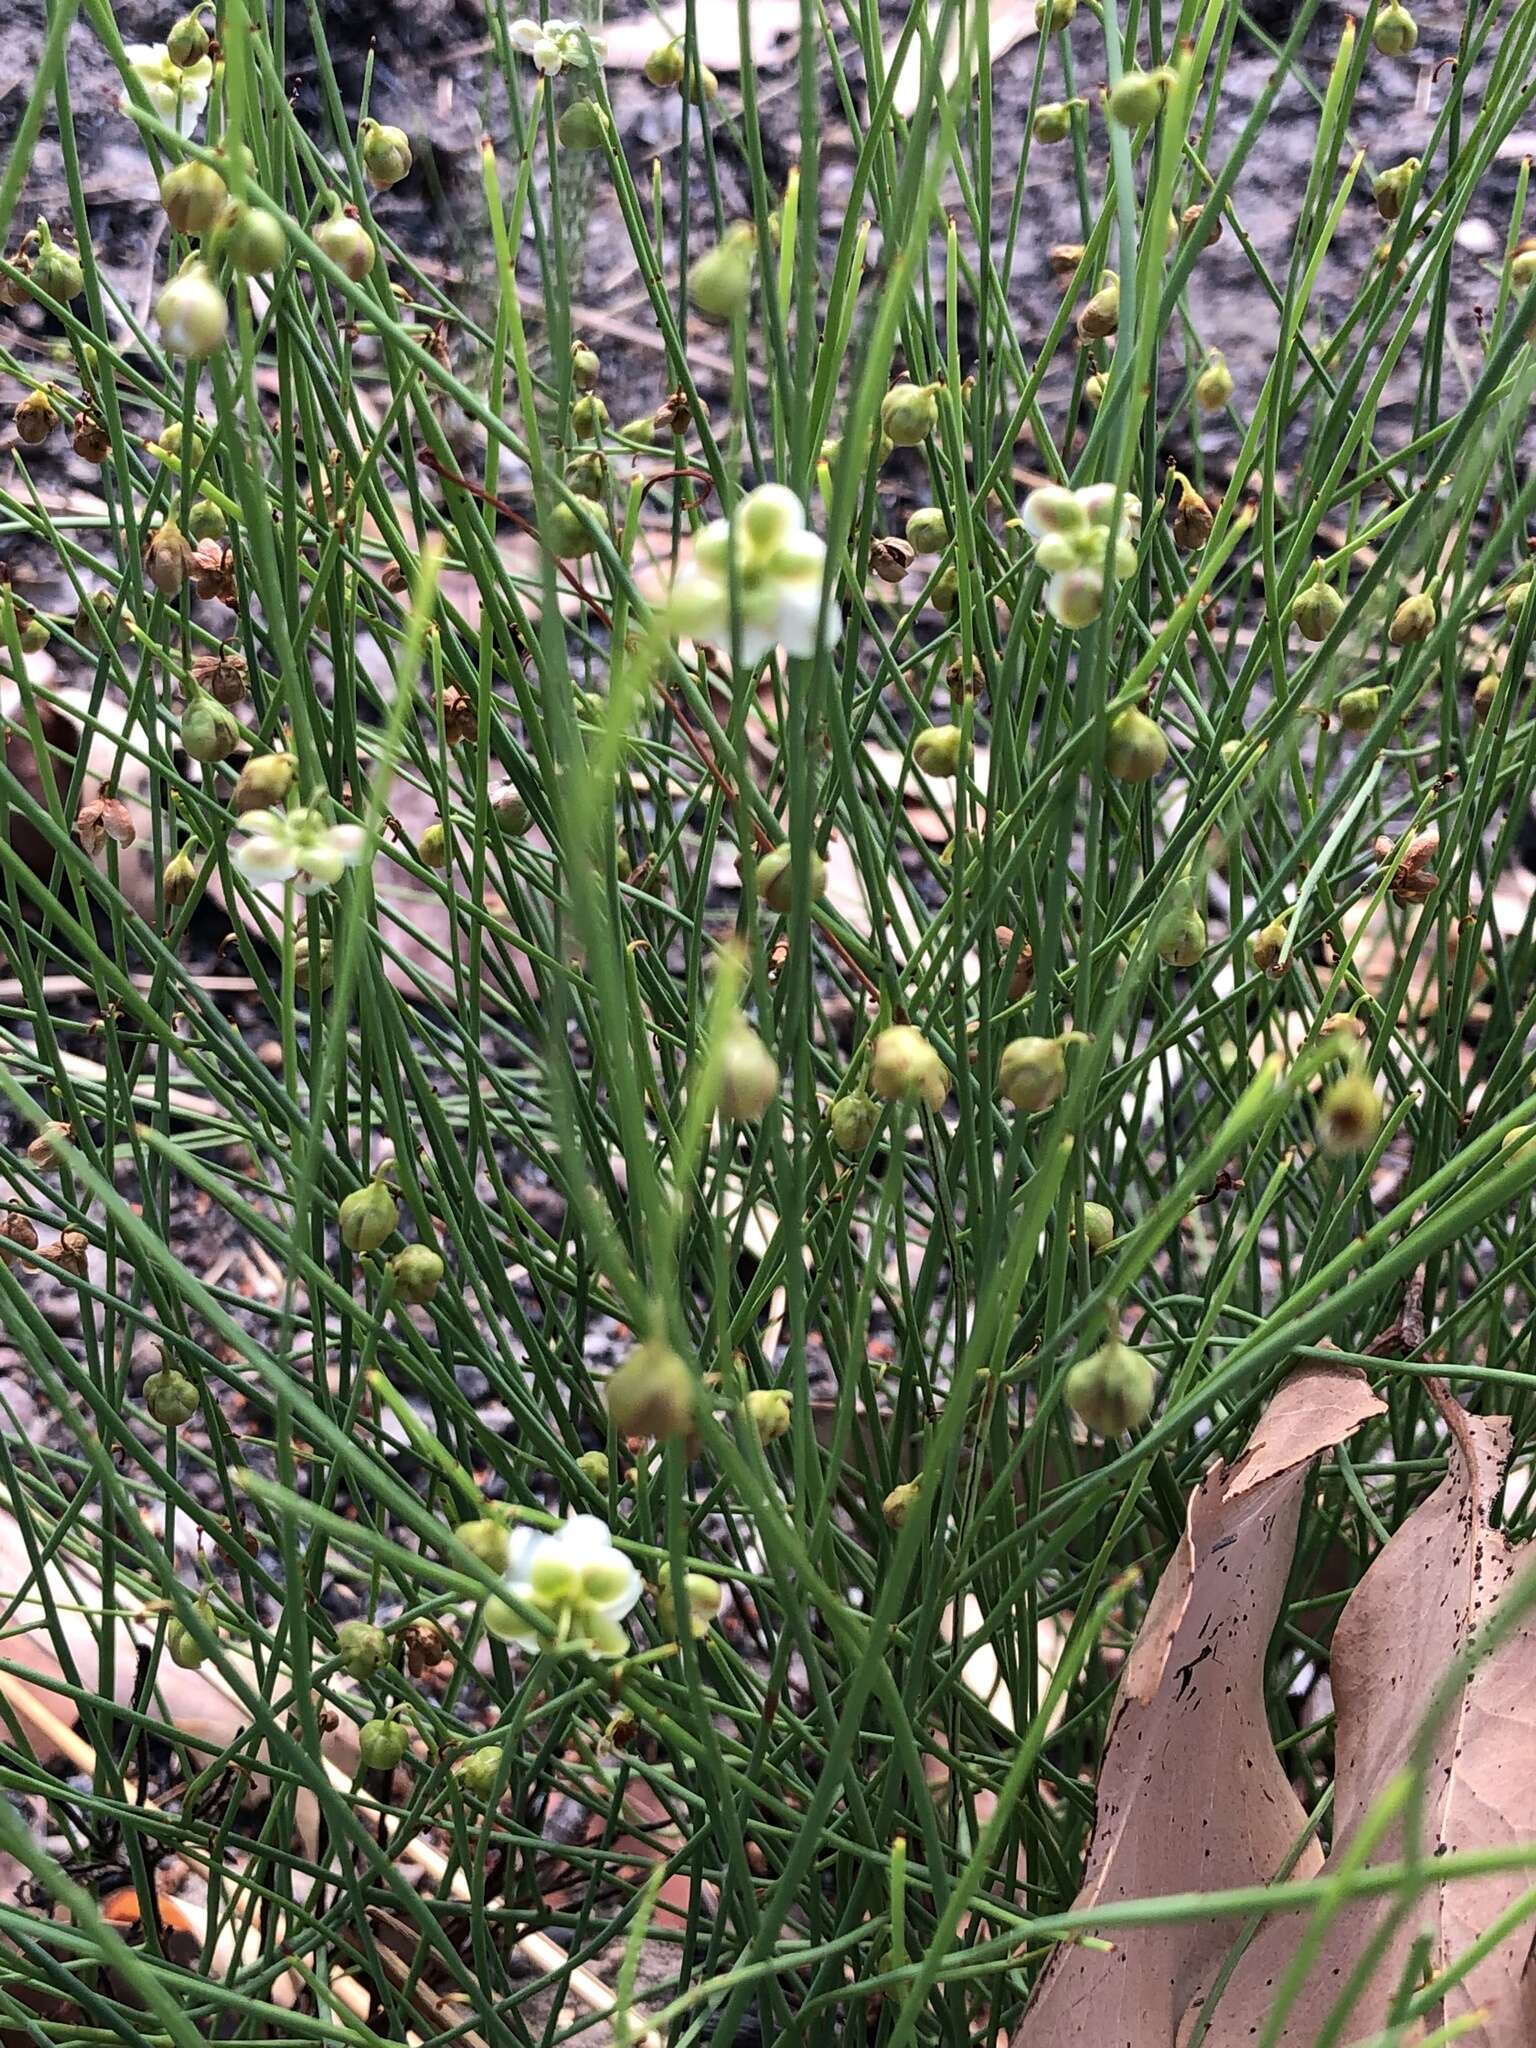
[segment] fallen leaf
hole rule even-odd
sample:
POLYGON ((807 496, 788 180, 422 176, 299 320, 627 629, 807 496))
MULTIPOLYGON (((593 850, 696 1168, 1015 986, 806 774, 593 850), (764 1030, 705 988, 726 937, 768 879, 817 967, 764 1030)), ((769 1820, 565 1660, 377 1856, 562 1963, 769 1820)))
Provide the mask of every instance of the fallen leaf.
MULTIPOLYGON (((991 0, 988 17, 988 45, 992 67, 1014 46, 1036 32, 1036 0, 991 0)), ((908 120, 916 112, 920 98, 924 65, 923 46, 915 34, 908 46, 906 58, 893 95, 895 111, 908 120)), ((941 78, 946 91, 954 86, 960 71, 960 38, 958 24, 952 28, 940 65, 941 78)), ((900 30, 891 35, 885 51, 887 72, 893 60, 900 30)), ((935 19, 941 11, 937 0, 931 0, 930 13, 935 19)), ((973 28, 972 64, 976 57, 973 28)))
MULTIPOLYGON (((1407 1762, 1443 1680, 1506 1593, 1523 1557, 1489 1521, 1500 1495, 1513 1430, 1508 1418, 1470 1416, 1439 1387, 1431 1387, 1450 1436, 1447 1480, 1399 1527, 1362 1578, 1337 1623, 1329 1665, 1337 1713, 1333 1865, 1346 1856, 1377 1796, 1407 1762)), ((1424 1816, 1425 1846, 1429 1854, 1507 1848, 1536 1838, 1536 1624, 1528 1616, 1479 1664, 1448 1706, 1431 1751, 1424 1816)), ((1528 1888, 1529 1873, 1510 1871, 1439 1885, 1391 1930, 1374 1973, 1353 2004, 1342 2039, 1363 2040, 1382 2030, 1412 1945, 1427 1927, 1433 1938, 1429 1966, 1442 1971, 1528 1888)), ((1529 2048, 1536 2035, 1536 1968, 1529 1921, 1475 1965, 1426 2024, 1453 2023, 1481 2010, 1483 2023, 1458 2037, 1480 2048, 1529 2048)), ((1211 2015, 1204 2048, 1247 2048, 1269 2016, 1273 1995, 1307 1926, 1306 1916, 1286 1914, 1268 1921, 1245 1953, 1211 2015)), ((1386 1895, 1350 1901, 1332 1920, 1300 1996, 1288 2015, 1276 2048, 1300 2048, 1316 2039, 1351 1971, 1392 1915, 1386 1895)), ((1395 1822, 1375 1847, 1371 1861, 1388 1864, 1404 1856, 1403 1827, 1395 1822)))
MULTIPOLYGON (((1286 1589, 1303 1492, 1313 1459, 1385 1408, 1357 1369, 1314 1364, 1293 1373, 1270 1402, 1244 1455, 1230 1467, 1218 1461, 1191 1496, 1185 1535, 1157 1588, 1125 1666, 1099 1779, 1097 1819, 1084 1882, 1073 1910, 1119 1901, 1263 1883, 1280 1872, 1302 1832, 1306 1818, 1274 1748, 1266 1719, 1263 1679, 1266 1651, 1286 1589)), ((1111 1953, 1063 1946, 1044 1970, 1012 2048, 1170 2048, 1179 2016, 1206 1982, 1231 1941, 1229 1925, 1213 1921, 1121 1931, 1111 1953)), ((1297 1867, 1309 1875, 1321 1858, 1311 1845, 1297 1867)))

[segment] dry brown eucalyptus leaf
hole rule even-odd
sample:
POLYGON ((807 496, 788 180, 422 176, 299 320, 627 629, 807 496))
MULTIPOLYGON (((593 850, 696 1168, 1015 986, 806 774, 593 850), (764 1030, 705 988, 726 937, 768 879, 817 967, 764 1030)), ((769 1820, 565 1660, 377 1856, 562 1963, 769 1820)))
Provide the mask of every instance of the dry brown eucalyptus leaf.
MULTIPOLYGON (((1523 1556, 1491 1522, 1512 1440, 1509 1420, 1470 1416, 1441 1389, 1433 1389, 1450 1439, 1450 1471, 1445 1481, 1399 1528, 1364 1575, 1337 1623, 1329 1666, 1337 1710, 1334 1861, 1348 1850, 1378 1794, 1406 1764, 1443 1680, 1514 1581, 1523 1556)), ((1478 1665, 1449 1705, 1431 1751, 1424 1825, 1428 1853, 1508 1848, 1536 1836, 1536 1622, 1528 1616, 1478 1665)), ((1341 2040, 1365 2040, 1381 2030, 1411 1947, 1424 1930, 1432 1935, 1431 1968, 1442 1971, 1528 1889, 1529 1872, 1509 1871, 1442 1885, 1426 1893, 1386 1941, 1378 1967, 1351 2012, 1341 2040)), ((1536 2038, 1536 1967, 1529 1919, 1451 1988, 1429 2028, 1483 2012, 1482 2024, 1457 2037, 1477 2048, 1528 2048, 1536 2038)), ((1286 1914, 1264 1924, 1210 2016, 1205 2048, 1250 2048, 1307 1923, 1304 1916, 1286 1914)), ((1392 1901, 1384 1895, 1352 1901, 1336 1915, 1279 2039, 1284 2048, 1300 2048, 1316 2039, 1353 1966, 1390 1918, 1392 1901)), ((1373 1863, 1393 1863, 1405 1853, 1402 1825, 1393 1824, 1373 1851, 1373 1863)))
MULTIPOLYGON (((1304 1829, 1304 1815, 1274 1749, 1266 1719, 1263 1678, 1266 1649, 1284 1597, 1302 1498, 1312 1460, 1385 1408, 1359 1370, 1309 1363, 1285 1381, 1263 1414, 1248 1450, 1231 1467, 1218 1462, 1191 1495, 1185 1538, 1164 1572, 1125 1666, 1099 1779, 1097 1821, 1077 1910, 1111 1902, 1264 1883, 1280 1871, 1304 1829)), ((1216 1921, 1119 1931, 1113 1953, 1064 1946, 1046 1967, 1012 2048, 1171 2048, 1179 2016, 1215 1969, 1231 1940, 1230 1923, 1216 1921)), ((1321 1858, 1312 1847, 1296 1867, 1309 1875, 1321 1858)))

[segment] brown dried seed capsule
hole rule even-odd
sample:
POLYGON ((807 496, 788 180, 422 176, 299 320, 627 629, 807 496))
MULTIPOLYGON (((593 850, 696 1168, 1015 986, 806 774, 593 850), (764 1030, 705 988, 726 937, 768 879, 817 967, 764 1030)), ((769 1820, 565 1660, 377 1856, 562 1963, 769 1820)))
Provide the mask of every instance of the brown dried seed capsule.
POLYGON ((104 464, 110 453, 110 439, 104 424, 88 411, 81 411, 75 418, 72 429, 72 446, 74 453, 82 459, 95 465, 104 464))

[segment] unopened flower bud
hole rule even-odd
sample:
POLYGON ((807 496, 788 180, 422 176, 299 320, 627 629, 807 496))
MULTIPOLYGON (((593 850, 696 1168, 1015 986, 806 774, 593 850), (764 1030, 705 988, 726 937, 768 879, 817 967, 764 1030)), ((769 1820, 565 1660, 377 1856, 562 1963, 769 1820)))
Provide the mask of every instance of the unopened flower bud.
POLYGON ((1064 1390, 1068 1407, 1088 1429, 1107 1440, 1142 1427, 1150 1416, 1155 1401, 1156 1375, 1145 1355, 1113 1338, 1074 1365, 1067 1374, 1064 1390))
POLYGON ((592 554, 598 546, 599 530, 607 530, 607 514, 590 500, 582 499, 582 510, 562 499, 551 504, 544 524, 544 537, 552 553, 559 559, 578 559, 592 554))
POLYGON ((610 416, 606 403, 594 393, 588 392, 577 397, 572 405, 571 418, 573 432, 581 439, 596 439, 609 424, 610 416))
POLYGON ((941 1109, 950 1090, 950 1075, 942 1059, 918 1029, 910 1025, 892 1025, 881 1032, 873 1043, 870 1068, 870 1086, 872 1093, 883 1101, 911 1101, 921 1098, 934 1113, 941 1109))
POLYGON ((739 223, 728 231, 722 241, 695 261, 688 270, 688 296, 695 309, 708 320, 728 325, 744 314, 750 303, 756 255, 756 230, 750 223, 739 223))
POLYGON ((767 1047, 757 1033, 739 1021, 729 1030, 723 1052, 719 1102, 722 1114, 731 1119, 754 1123, 760 1121, 776 1099, 781 1079, 778 1067, 767 1047))
POLYGON ((1406 596, 1395 610, 1389 627, 1388 640, 1396 647, 1421 643, 1432 634, 1438 621, 1438 610, 1434 595, 1426 591, 1406 596))
POLYGON ((1388 0, 1388 4, 1377 13, 1372 39, 1375 47, 1384 56, 1401 57, 1410 54, 1416 46, 1418 39, 1418 28, 1412 13, 1398 0, 1388 0))
POLYGON ((486 1799, 492 1796, 500 1776, 504 1751, 502 1744, 490 1743, 473 1749, 457 1760, 453 1767, 454 1778, 474 1797, 486 1799))
POLYGON ((406 1728, 398 1719, 374 1718, 364 1723, 359 1732, 358 1741, 359 1756, 363 1767, 372 1770, 394 1770, 406 1755, 409 1745, 409 1736, 406 1728))
POLYGON ((690 66, 685 88, 687 97, 691 103, 703 109, 719 95, 719 79, 709 66, 697 61, 690 66))
POLYGON ((557 139, 562 146, 580 152, 601 149, 608 130, 608 122, 603 110, 593 99, 583 97, 574 101, 562 111, 556 125, 557 139))
POLYGON ((1344 599, 1332 586, 1320 580, 1314 580, 1300 591, 1291 605, 1289 619, 1307 639, 1316 642, 1325 640, 1338 622, 1344 612, 1344 599))
POLYGON ((1285 919, 1277 917, 1264 926, 1250 941, 1249 952, 1254 967, 1261 972, 1273 976, 1282 971, 1281 963, 1287 956, 1286 951, 1289 938, 1289 925, 1285 919))
POLYGON ((696 1389, 695 1377, 685 1361, 661 1339, 649 1339, 635 1346, 609 1378, 604 1391, 605 1406, 619 1435, 668 1440, 687 1436, 694 1424, 696 1389))
POLYGON ((192 560, 192 550, 176 521, 167 519, 150 537, 145 548, 146 568, 151 581, 160 594, 168 598, 175 598, 184 587, 192 560))
MULTIPOLYGON (((788 914, 793 902, 793 852, 787 844, 780 844, 759 856, 755 868, 757 892, 761 900, 775 913, 788 914)), ((814 900, 824 893, 828 878, 828 863, 814 848, 808 857, 810 896, 814 900)))
POLYGON ((935 611, 945 616, 954 612, 958 604, 958 576, 955 567, 951 565, 944 569, 934 581, 928 593, 928 601, 935 611))
POLYGON ((1386 693, 1381 687, 1362 686, 1341 693, 1336 706, 1340 724, 1346 732, 1357 735, 1370 730, 1378 715, 1381 704, 1386 693))
POLYGON ((210 165, 189 160, 173 167, 159 185, 161 204, 173 229, 181 235, 200 235, 208 232, 219 220, 228 202, 228 188, 221 174, 210 165))
POLYGON ((1326 1156, 1344 1156, 1368 1150, 1379 1133, 1383 1118, 1381 1099, 1369 1076, 1361 1068, 1354 1068, 1330 1084, 1322 1094, 1317 1110, 1317 1132, 1319 1147, 1326 1156))
POLYGON ((930 506, 915 509, 907 520, 905 530, 907 542, 917 555, 939 554, 948 546, 951 535, 947 519, 941 508, 930 506))
POLYGON ((1412 157, 1377 174, 1373 184, 1373 196, 1378 212, 1383 220, 1391 222, 1399 218, 1406 203, 1414 180, 1420 168, 1420 159, 1412 157))
POLYGON ((412 154, 409 139, 404 130, 396 126, 384 125, 366 118, 359 126, 360 151, 365 171, 371 183, 379 189, 387 189, 402 181, 412 169, 412 154))
POLYGON ((881 1508, 882 1516, 888 1527, 898 1530, 904 1527, 921 1494, 921 1480, 914 1480, 896 1485, 884 1497, 881 1508))
POLYGON ((869 563, 872 573, 882 581, 892 585, 899 585, 910 570, 915 558, 915 551, 909 542, 889 537, 877 537, 871 542, 869 563))
POLYGON ((178 1619, 174 1618, 167 1623, 165 1635, 166 1650, 172 1661, 180 1669, 195 1670, 204 1662, 205 1653, 200 1635, 178 1619))
POLYGON ((1207 948, 1207 929, 1205 920, 1193 903, 1186 903, 1170 910, 1159 920, 1155 936, 1156 950, 1165 964, 1182 969, 1193 967, 1202 959, 1207 948))
POLYGON ((1043 103, 1037 108, 1032 125, 1033 138, 1037 143, 1048 146, 1061 143, 1070 137, 1072 125, 1072 109, 1084 103, 1079 100, 1043 103))
POLYGON ((1161 772, 1168 759, 1168 742, 1159 725, 1144 712, 1135 707, 1126 707, 1110 721, 1105 742, 1105 767, 1116 779, 1135 784, 1148 782, 1161 772))
POLYGON ((340 212, 317 224, 313 231, 313 239, 323 254, 354 282, 360 282, 370 274, 376 259, 376 245, 359 220, 344 212, 340 212))
POLYGON ((661 89, 674 89, 680 85, 684 76, 685 58, 681 42, 675 39, 658 46, 649 53, 642 66, 642 73, 647 82, 661 89))
POLYGON ((937 779, 949 779, 957 776, 965 753, 964 735, 961 727, 953 722, 926 728, 917 734, 913 743, 913 761, 921 772, 937 779))
MULTIPOLYGON (((1099 1256, 1112 1245, 1115 1235, 1115 1219, 1112 1211, 1107 1205, 1093 1201, 1085 1201, 1082 1205, 1082 1229, 1084 1241, 1090 1256, 1099 1256)), ((1078 1234, 1075 1221, 1069 1228, 1073 1239, 1078 1234)))
POLYGON ((156 317, 162 341, 168 350, 195 360, 208 357, 224 344, 228 325, 228 312, 225 299, 206 263, 194 258, 162 290, 156 303, 156 317))
POLYGON ((1076 323, 1078 335, 1083 340, 1104 339, 1115 334, 1119 325, 1120 291, 1118 276, 1112 272, 1106 272, 1098 288, 1079 310, 1076 323))
POLYGON ((237 271, 246 275, 262 275, 275 272, 287 253, 287 237, 281 220, 272 212, 233 201, 220 220, 217 237, 217 252, 237 271))
POLYGON ((198 690, 188 703, 181 720, 181 746, 190 758, 204 764, 216 763, 225 759, 244 743, 244 734, 239 722, 227 708, 217 702, 208 693, 198 690))
POLYGON ((35 389, 18 402, 12 413, 18 439, 23 445, 35 447, 45 443, 58 425, 60 414, 44 391, 35 389))
POLYGON ((381 1627, 361 1619, 352 1619, 341 1624, 337 1631, 338 1659, 342 1670, 350 1677, 359 1682, 369 1681, 390 1662, 391 1642, 381 1627))
POLYGON ((210 37, 197 11, 193 11, 173 23, 166 36, 166 54, 171 64, 182 70, 198 64, 207 57, 210 47, 210 37))
POLYGON ((185 847, 180 847, 165 863, 161 872, 161 888, 165 903, 172 908, 180 908, 190 901, 197 889, 199 873, 198 866, 185 847))
MULTIPOLYGON (((723 1589, 718 1581, 703 1574, 689 1572, 684 1574, 682 1582, 685 1596, 690 1634, 696 1639, 704 1639, 722 1607, 723 1589)), ((673 1591, 669 1564, 663 1563, 658 1576, 657 1615, 665 1632, 675 1638, 679 1638, 682 1605, 673 1591)))
POLYGON ((255 757, 246 762, 239 775, 232 799, 232 808, 237 815, 244 815, 254 810, 281 809, 297 778, 297 767, 293 756, 283 753, 255 757))
POLYGON ((1234 381, 1221 351, 1212 351, 1205 366, 1195 380, 1194 395, 1197 406, 1206 413, 1218 413, 1226 408, 1234 392, 1234 381))
POLYGON ((907 380, 893 386, 886 394, 881 405, 881 426, 884 434, 895 447, 918 447, 936 430, 938 423, 937 386, 919 386, 907 380))
POLYGON ((760 1442, 766 1446, 786 1436, 792 1426, 793 1404, 792 1396, 786 1388, 753 1389, 747 1394, 744 1406, 747 1417, 756 1429, 760 1442))
POLYGON ((1181 479, 1180 493, 1173 507, 1172 530, 1177 547, 1187 552, 1198 550, 1204 546, 1213 530, 1214 516, 1206 500, 1187 480, 1181 479))
POLYGON ((178 1427, 189 1421, 198 1412, 200 1397, 196 1384, 183 1372, 167 1367, 154 1372, 145 1382, 143 1390, 146 1408, 154 1421, 165 1427, 178 1427))
POLYGON ((447 841, 445 828, 440 821, 433 821, 424 828, 418 841, 418 855, 424 866, 433 869, 443 869, 447 862, 447 841))
POLYGON ((366 1254, 375 1251, 393 1234, 399 1222, 399 1206, 396 1197, 380 1178, 375 1177, 367 1185, 348 1194, 338 1205, 338 1224, 343 1244, 354 1253, 366 1254))
POLYGON ((827 1112, 828 1125, 834 1145, 846 1156, 857 1157, 864 1151, 879 1124, 880 1108, 874 1098, 862 1090, 856 1090, 835 1100, 827 1112))
POLYGON ((526 831, 531 821, 531 814, 527 803, 511 785, 507 784, 496 791, 491 798, 491 812, 502 831, 515 837, 526 831))
POLYGON ((600 1450, 590 1450, 580 1455, 576 1461, 577 1468, 588 1482, 599 1491, 607 1491, 610 1479, 610 1462, 606 1453, 600 1450))
POLYGON ((503 1521, 483 1516, 455 1526, 455 1539, 493 1573, 505 1573, 510 1555, 510 1538, 507 1525, 503 1521))
POLYGON ((39 246, 31 257, 29 271, 31 286, 59 304, 66 303, 79 295, 84 290, 84 270, 78 255, 72 250, 53 240, 44 220, 38 220, 39 246))
POLYGON ((1171 71, 1161 68, 1150 73, 1133 70, 1125 72, 1109 91, 1107 103, 1110 116, 1123 126, 1134 129, 1144 127, 1156 119, 1165 105, 1173 78, 1171 71))
POLYGON ((1509 270, 1511 281, 1516 288, 1523 291, 1536 281, 1536 238, 1524 238, 1516 247, 1509 260, 1509 270))
POLYGON ((579 392, 589 392, 596 388, 601 372, 601 361, 596 352, 584 342, 578 341, 573 344, 571 354, 572 383, 579 392))
POLYGON ((392 1258, 388 1266, 397 1300, 412 1306, 425 1306, 433 1300, 444 1277, 445 1265, 441 1255, 427 1245, 416 1243, 406 1247, 392 1258))
POLYGON ((1012 1040, 1004 1047, 999 1061, 998 1086, 1000 1094, 1014 1108, 1027 1113, 1042 1111, 1056 1102, 1064 1091, 1067 1077, 1064 1047, 1060 1039, 1026 1035, 1012 1040))
POLYGON ((1037 32, 1042 35, 1064 32, 1073 18, 1077 9, 1078 0, 1039 0, 1036 12, 1037 32))

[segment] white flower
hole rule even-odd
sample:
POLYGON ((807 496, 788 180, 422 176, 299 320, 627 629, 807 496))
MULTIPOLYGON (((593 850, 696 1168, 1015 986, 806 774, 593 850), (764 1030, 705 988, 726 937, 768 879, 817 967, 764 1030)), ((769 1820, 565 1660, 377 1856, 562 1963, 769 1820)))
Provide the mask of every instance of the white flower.
POLYGON ((291 811, 255 810, 239 820, 248 837, 233 853, 234 864, 248 879, 263 883, 292 882, 300 894, 309 895, 333 886, 346 869, 361 862, 367 849, 367 834, 361 826, 329 823, 318 809, 303 807, 291 811))
POLYGON ((185 137, 193 132, 204 111, 213 74, 213 62, 208 56, 183 69, 172 63, 165 44, 130 44, 124 46, 129 67, 137 78, 154 113, 185 137))
POLYGON ((557 77, 565 66, 583 68, 590 62, 601 64, 607 54, 604 39, 584 30, 580 23, 551 18, 543 23, 525 17, 512 22, 508 35, 515 48, 532 59, 541 73, 549 77, 557 77))
POLYGON ((1046 574, 1045 606, 1054 619, 1073 630, 1091 624, 1102 611, 1106 558, 1113 542, 1114 575, 1122 580, 1133 574, 1137 559, 1135 536, 1141 513, 1139 502, 1118 492, 1112 483, 1098 483, 1075 489, 1059 485, 1044 486, 1030 493, 1022 509, 1021 523, 1035 544, 1035 561, 1046 574))
MULTIPOLYGON (((675 631, 728 648, 732 645, 732 581, 734 575, 740 610, 735 622, 744 662, 752 665, 778 645, 797 657, 816 654, 827 549, 823 540, 806 529, 804 508, 786 487, 766 483, 743 498, 730 519, 711 522, 696 538, 692 560, 674 578, 670 615, 675 631)), ((834 603, 827 606, 821 645, 834 646, 842 630, 842 617, 834 603)))
POLYGON ((496 1636, 532 1649, 550 1640, 581 1645, 599 1656, 618 1657, 628 1649, 628 1638, 620 1624, 638 1602, 643 1587, 639 1571, 614 1544, 609 1526, 596 1515, 574 1515, 553 1532, 514 1530, 504 1580, 521 1605, 545 1617, 547 1628, 540 1630, 507 1602, 491 1599, 486 1608, 486 1625, 496 1636))

